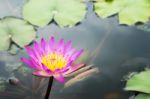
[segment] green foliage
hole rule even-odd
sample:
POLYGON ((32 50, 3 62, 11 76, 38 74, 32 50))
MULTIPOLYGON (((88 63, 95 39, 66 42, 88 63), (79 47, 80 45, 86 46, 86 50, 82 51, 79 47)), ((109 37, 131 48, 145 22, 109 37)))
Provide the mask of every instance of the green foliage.
POLYGON ((143 22, 143 23, 148 21, 150 17, 150 0, 96 0, 95 5, 94 3, 95 7, 94 5, 95 9, 95 11, 100 17, 105 18, 111 16, 115 14, 118 14, 119 18, 119 23, 122 24, 132 25, 138 22, 143 22))
POLYGON ((86 10, 86 7, 84 3, 80 0, 29 0, 25 5, 23 8, 23 14, 24 18, 33 24, 41 27, 45 26, 51 21, 54 19, 55 22, 61 27, 68 26, 72 26, 79 22, 84 18, 86 10))
POLYGON ((133 98, 136 99, 150 99, 150 95, 146 94, 140 94, 135 97, 133 98))
POLYGON ((11 41, 15 42, 18 46, 23 47, 26 45, 27 45, 32 42, 32 40, 36 37, 36 33, 32 25, 28 24, 26 21, 19 19, 11 17, 6 17, 0 20, 0 39, 1 41, 0 46, 0 50, 8 50, 10 45, 11 41))
POLYGON ((145 70, 147 71, 144 71, 138 74, 133 75, 127 82, 125 90, 132 91, 136 91, 146 93, 150 93, 150 70, 145 70))
POLYGON ((141 93, 134 97, 132 98, 135 99, 150 99, 150 70, 146 70, 146 71, 141 72, 137 74, 135 74, 131 77, 129 79, 127 82, 125 90, 132 91, 134 91, 141 92, 141 93))

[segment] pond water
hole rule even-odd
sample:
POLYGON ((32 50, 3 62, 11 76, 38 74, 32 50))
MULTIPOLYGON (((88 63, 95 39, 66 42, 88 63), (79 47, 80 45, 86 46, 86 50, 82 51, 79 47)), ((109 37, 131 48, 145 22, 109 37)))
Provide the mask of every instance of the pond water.
MULTIPOLYGON (((51 35, 57 38, 55 39, 64 38, 66 41, 71 39, 75 47, 83 48, 87 51, 89 56, 90 56, 86 62, 86 64, 92 64, 99 69, 100 73, 86 79, 67 88, 63 88, 63 84, 61 84, 54 82, 50 99, 128 99, 135 93, 124 91, 123 89, 125 86, 125 76, 130 73, 143 70, 150 65, 150 31, 143 29, 144 25, 128 26, 118 24, 118 20, 117 16, 109 17, 111 18, 102 19, 95 15, 95 14, 92 10, 92 4, 87 2, 88 10, 86 18, 79 24, 71 28, 59 28, 56 24, 52 23, 47 26, 43 28, 37 28, 38 36, 37 40, 40 40, 42 37, 48 40, 51 35)), ((35 77, 31 75, 31 71, 27 70, 22 70, 26 73, 19 72, 14 69, 20 66, 26 67, 26 65, 22 65, 18 59, 22 56, 26 56, 25 51, 20 51, 16 56, 12 56, 4 52, 0 52, 0 73, 1 79, 5 79, 14 76, 22 83, 18 85, 6 83, 5 86, 6 88, 4 92, 0 92, 0 99, 16 99, 42 99, 43 95, 45 94, 47 79, 42 79, 35 77), (42 82, 43 80, 44 84, 41 85, 37 82, 42 82), (39 84, 42 88, 36 88, 39 84)), ((9 16, 14 16, 21 17, 21 6, 24 2, 24 0, 0 0, 0 17, 9 16)), ((144 26, 150 27, 150 25, 148 24, 144 26)))

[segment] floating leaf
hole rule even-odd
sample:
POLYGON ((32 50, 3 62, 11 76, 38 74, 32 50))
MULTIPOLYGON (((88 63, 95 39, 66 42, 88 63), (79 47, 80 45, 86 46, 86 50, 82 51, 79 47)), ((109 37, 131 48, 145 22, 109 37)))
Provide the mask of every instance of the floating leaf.
POLYGON ((53 18, 57 24, 59 24, 60 27, 68 26, 72 26, 79 22, 84 18, 86 9, 85 4, 80 0, 28 0, 28 1, 25 5, 23 9, 23 14, 24 18, 33 24, 39 26, 43 27, 44 26, 48 24, 53 18))
POLYGON ((0 42, 1 40, 0 46, 0 50, 7 50, 9 48, 10 40, 9 34, 7 32, 6 27, 3 23, 2 25, 2 21, 0 19, 0 42))
POLYGON ((119 19, 119 23, 122 24, 132 25, 138 22, 143 22, 143 23, 148 21, 150 17, 150 0, 97 0, 95 4, 95 12, 100 16, 103 18, 105 18, 113 15, 118 13, 119 19))
POLYGON ((9 46, 10 46, 11 40, 17 44, 18 46, 23 47, 31 42, 33 42, 31 41, 35 38, 36 34, 34 29, 32 25, 28 24, 26 21, 19 19, 11 17, 7 17, 5 18, 0 20, 0 39, 1 41, 0 46, 0 50, 8 50, 9 46))
POLYGON ((150 95, 148 94, 141 94, 137 95, 134 99, 150 99, 150 95))
POLYGON ((124 0, 119 1, 121 0, 113 0, 109 1, 103 0, 97 0, 94 7, 95 7, 95 12, 100 16, 103 18, 105 18, 109 16, 113 15, 117 13, 121 10, 123 6, 124 0))
POLYGON ((146 93, 150 93, 150 70, 146 70, 148 71, 144 71, 138 74, 136 74, 130 78, 127 82, 125 90, 133 91, 137 91, 146 93))

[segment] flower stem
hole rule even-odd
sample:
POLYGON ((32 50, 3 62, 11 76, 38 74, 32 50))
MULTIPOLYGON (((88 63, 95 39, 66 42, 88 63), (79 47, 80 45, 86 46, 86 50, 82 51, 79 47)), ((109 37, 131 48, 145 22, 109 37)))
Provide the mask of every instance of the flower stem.
POLYGON ((51 90, 53 82, 53 78, 54 79, 52 75, 49 79, 47 90, 45 96, 45 98, 43 99, 49 99, 49 97, 51 90))

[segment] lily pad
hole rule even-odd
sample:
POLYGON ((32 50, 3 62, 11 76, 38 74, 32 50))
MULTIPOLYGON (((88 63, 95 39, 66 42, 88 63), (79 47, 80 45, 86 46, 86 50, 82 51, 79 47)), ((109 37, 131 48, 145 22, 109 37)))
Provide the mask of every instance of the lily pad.
POLYGON ((144 71, 138 74, 136 74, 130 78, 127 82, 125 89, 125 90, 132 91, 136 91, 146 93, 150 93, 150 70, 145 70, 147 71, 144 71))
POLYGON ((150 95, 148 94, 141 94, 137 95, 134 99, 150 99, 150 95))
POLYGON ((113 15, 117 13, 123 8, 123 3, 126 1, 124 0, 120 0, 122 1, 118 0, 110 0, 112 1, 104 0, 96 0, 94 7, 95 7, 95 11, 100 17, 105 18, 113 15))
POLYGON ((111 16, 115 14, 118 14, 119 18, 119 23, 122 24, 132 25, 138 22, 143 22, 143 23, 148 21, 150 17, 150 0, 96 0, 95 5, 94 3, 95 7, 95 11, 100 17, 105 18, 111 16))
POLYGON ((68 26, 72 26, 79 22, 84 18, 86 10, 86 5, 81 1, 83 0, 28 0, 23 9, 23 14, 24 18, 30 22, 31 23, 38 26, 43 27, 45 26, 54 19, 55 22, 61 27, 68 26))
POLYGON ((6 17, 0 20, 0 39, 1 41, 0 46, 0 50, 8 50, 10 45, 11 41, 15 42, 18 46, 23 47, 26 45, 27 45, 32 42, 32 40, 36 37, 36 33, 34 27, 25 21, 23 20, 11 17, 6 17))

